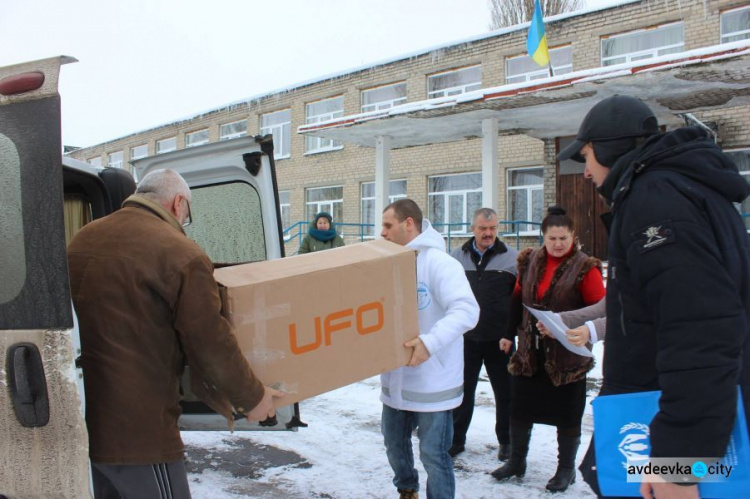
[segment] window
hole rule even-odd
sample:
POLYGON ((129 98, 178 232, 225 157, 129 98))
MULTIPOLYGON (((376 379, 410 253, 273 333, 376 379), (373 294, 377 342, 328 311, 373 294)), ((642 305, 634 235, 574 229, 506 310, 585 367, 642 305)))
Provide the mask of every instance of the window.
MULTIPOLYGON (((549 74, 547 67, 540 67, 529 55, 524 55, 506 59, 506 84, 518 83, 547 78, 549 74)), ((549 53, 554 75, 561 75, 567 73, 572 72, 572 46, 567 46, 550 49, 549 53)))
POLYGON ((108 166, 112 168, 123 168, 123 151, 119 151, 108 154, 108 166))
POLYGON ((90 158, 88 161, 89 164, 95 167, 101 167, 102 165, 102 161, 101 157, 93 157, 95 158, 90 158))
MULTIPOLYGON (((508 212, 510 220, 541 223, 543 216, 543 167, 508 170, 507 185, 508 212)), ((534 225, 521 224, 518 229, 521 234, 539 234, 534 225)))
POLYGON ((223 264, 233 264, 267 260, 266 243, 264 234, 261 197, 255 187, 242 181, 192 188, 190 205, 193 221, 185 230, 186 234, 203 248, 213 262, 223 264), (236 229, 243 226, 243 230, 236 229))
MULTIPOLYGON (((361 183, 361 223, 367 226, 363 226, 363 235, 367 237, 374 237, 377 233, 378 228, 374 227, 375 215, 375 182, 361 183)), ((388 202, 391 203, 399 199, 406 198, 406 180, 391 180, 389 183, 389 197, 388 202)))
POLYGON ((482 198, 482 178, 481 173, 470 173, 465 174, 430 177, 428 181, 428 204, 429 212, 428 217, 438 231, 444 234, 467 234, 470 230, 471 218, 475 210, 481 208, 482 198))
POLYGON ((195 132, 187 133, 185 139, 186 137, 186 147, 193 147, 205 144, 209 142, 209 129, 204 129, 195 132))
POLYGON ((134 160, 142 158, 148 156, 148 145, 146 144, 137 146, 130 148, 130 160, 134 160))
POLYGON ((741 8, 721 13, 721 43, 733 42, 750 38, 750 6, 746 6, 741 8))
POLYGON ((291 225, 290 210, 290 191, 279 191, 279 201, 282 225, 283 230, 287 228, 291 225))
POLYGON ((220 141, 227 140, 248 135, 247 134, 247 120, 243 120, 225 124, 220 126, 220 141))
MULTIPOLYGON (((733 160, 738 167, 740 173, 750 184, 750 147, 749 149, 729 150, 725 151, 733 160)), ((750 232, 750 196, 741 203, 737 204, 738 209, 743 215, 743 219, 748 232, 750 232)))
POLYGON ((606 66, 642 60, 667 54, 680 52, 684 50, 684 32, 682 23, 676 23, 648 29, 645 29, 605 38, 601 42, 601 65, 606 66))
POLYGON ((176 137, 173 137, 157 141, 156 146, 156 154, 160 154, 165 153, 176 150, 176 137))
POLYGON ((316 214, 322 211, 326 212, 332 215, 334 223, 342 222, 343 218, 343 186, 335 186, 331 187, 313 188, 307 189, 306 196, 306 214, 308 220, 313 220, 316 214))
POLYGON ((362 105, 362 113, 367 112, 386 109, 399 105, 406 102, 406 83, 398 83, 396 84, 379 87, 362 91, 361 95, 362 105))
POLYGON ((274 159, 290 158, 291 136, 291 110, 287 109, 271 113, 265 114, 261 117, 261 127, 260 131, 261 135, 272 134, 274 146, 274 159))
MULTIPOLYGON (((312 124, 326 121, 343 116, 343 97, 337 97, 306 104, 306 124, 312 124)), ((306 138, 306 149, 307 153, 313 153, 322 152, 339 149, 343 148, 342 143, 328 139, 308 136, 306 138)))
POLYGON ((436 74, 428 76, 428 98, 435 98, 466 93, 481 88, 482 69, 480 65, 470 67, 436 74))

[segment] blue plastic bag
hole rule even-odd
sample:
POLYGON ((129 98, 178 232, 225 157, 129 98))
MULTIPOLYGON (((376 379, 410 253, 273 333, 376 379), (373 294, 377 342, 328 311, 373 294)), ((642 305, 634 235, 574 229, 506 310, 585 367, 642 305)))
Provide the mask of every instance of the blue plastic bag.
MULTIPOLYGON (((597 477, 601 492, 605 496, 640 497, 640 482, 628 483, 627 464, 647 464, 650 455, 649 424, 658 411, 659 391, 627 394, 597 397, 593 402, 594 412, 594 442, 596 454, 597 477)), ((726 454, 721 464, 733 466, 732 473, 724 482, 702 482, 698 485, 701 498, 720 499, 750 498, 750 444, 741 391, 738 395, 737 415, 726 454)))

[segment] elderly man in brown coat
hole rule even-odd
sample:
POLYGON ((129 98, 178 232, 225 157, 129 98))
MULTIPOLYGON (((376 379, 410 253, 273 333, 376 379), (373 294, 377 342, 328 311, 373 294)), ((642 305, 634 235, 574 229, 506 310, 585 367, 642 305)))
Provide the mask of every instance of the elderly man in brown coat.
POLYGON ((263 386, 253 373, 240 350, 227 322, 220 314, 221 305, 211 263, 204 251, 184 234, 183 226, 190 221, 190 189, 182 177, 170 169, 150 172, 116 213, 86 225, 72 240, 68 250, 73 301, 79 319, 86 400, 86 418, 90 440, 90 456, 96 497, 190 498, 184 462, 184 446, 179 434, 179 379, 186 363, 201 380, 202 396, 213 407, 230 417, 232 410, 256 421, 265 419, 272 410, 272 397, 282 393, 263 386))

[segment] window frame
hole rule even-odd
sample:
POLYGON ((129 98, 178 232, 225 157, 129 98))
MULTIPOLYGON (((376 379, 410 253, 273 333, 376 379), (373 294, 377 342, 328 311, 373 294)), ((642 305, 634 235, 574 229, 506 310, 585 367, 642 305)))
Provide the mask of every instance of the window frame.
POLYGON ((204 128, 196 131, 185 133, 185 148, 195 147, 206 144, 210 142, 210 137, 209 128, 204 128), (193 142, 193 138, 200 135, 205 135, 205 138, 200 139, 193 142))
POLYGON ((313 220, 315 214, 324 211, 332 215, 335 224, 337 223, 341 223, 343 219, 344 197, 344 187, 342 183, 341 185, 335 185, 312 187, 305 188, 305 215, 308 222, 313 220), (338 198, 321 201, 309 201, 311 192, 325 189, 341 189, 341 196, 338 198), (315 210, 311 212, 310 209, 311 204, 317 206, 315 210), (323 205, 330 206, 330 208, 323 209, 323 205), (338 213, 336 211, 337 204, 339 208, 338 213))
POLYGON ((433 199, 441 195, 444 199, 443 203, 444 207, 443 220, 449 220, 446 222, 441 222, 443 227, 434 227, 441 235, 447 236, 449 232, 449 227, 444 224, 453 224, 450 221, 450 196, 463 195, 463 201, 462 205, 463 213, 462 227, 457 230, 450 228, 450 235, 461 237, 469 236, 472 234, 471 229, 472 218, 474 210, 469 207, 468 193, 480 193, 480 200, 478 208, 481 207, 481 195, 483 191, 482 176, 481 170, 478 172, 465 172, 461 173, 432 175, 428 176, 427 189, 428 213, 428 217, 430 221, 437 223, 433 211, 433 199), (478 176, 479 180, 479 187, 471 189, 457 189, 442 191, 432 192, 431 180, 439 178, 454 177, 460 176, 478 176))
MULTIPOLYGON (((344 99, 343 95, 336 96, 309 102, 305 104, 305 124, 313 124, 327 121, 344 116, 344 99), (310 115, 310 107, 314 105, 329 101, 334 101, 340 99, 340 110, 314 115, 310 115)), ((338 142, 331 139, 327 139, 319 137, 305 136, 305 155, 315 154, 344 149, 343 143, 338 142), (311 147, 312 143, 316 147, 311 147)))
POLYGON ((464 94, 482 88, 482 64, 474 64, 474 65, 462 67, 431 74, 427 76, 427 99, 434 99, 448 96, 464 94), (457 85, 452 87, 447 87, 435 90, 430 90, 431 85, 429 84, 436 78, 450 74, 457 74, 475 69, 479 67, 479 78, 478 82, 474 82, 461 85, 457 85), (470 87, 477 87, 475 88, 468 88, 470 87))
POLYGON ((361 112, 364 113, 378 111, 388 109, 402 104, 407 101, 407 81, 401 81, 393 83, 374 87, 361 90, 360 94, 361 112), (387 99, 375 102, 369 104, 365 104, 365 96, 373 92, 399 86, 403 86, 404 91, 403 96, 393 99, 387 99))
POLYGON ((279 208, 281 219, 282 229, 287 229, 291 224, 291 190, 284 190, 279 192, 279 208), (285 227, 285 220, 287 225, 285 227), (287 199, 281 199, 285 197, 287 199))
POLYGON ((124 150, 116 151, 107 154, 107 166, 111 168, 118 168, 122 169, 124 166, 124 150), (115 155, 119 155, 119 160, 113 161, 113 156, 117 156, 115 155))
POLYGON ((232 122, 221 124, 219 128, 219 141, 230 140, 236 138, 242 137, 248 135, 247 123, 248 119, 243 119, 232 122), (244 131, 238 132, 233 132, 228 134, 223 132, 224 128, 244 122, 245 126, 244 131))
POLYGON ((167 138, 156 141, 155 150, 156 148, 156 154, 162 154, 170 152, 177 150, 177 140, 176 136, 172 136, 167 138), (169 148, 162 149, 160 145, 171 141, 174 143, 173 147, 169 148))
MULTIPOLYGON (((542 68, 537 65, 539 69, 523 73, 519 73, 511 75, 509 68, 509 63, 521 59, 534 60, 527 54, 524 54, 505 58, 505 84, 515 84, 528 82, 533 80, 542 79, 549 77, 549 71, 547 67, 542 68)), ((569 44, 548 49, 552 66, 553 74, 556 76, 563 74, 569 73, 573 71, 573 46, 569 44), (555 55, 561 51, 567 49, 570 51, 570 60, 569 64, 555 65, 553 60, 555 55)))
MULTIPOLYGON (((373 239, 378 236, 377 227, 373 226, 372 228, 364 226, 369 223, 366 219, 366 212, 371 209, 365 207, 365 203, 372 203, 372 220, 375 221, 375 195, 369 196, 364 195, 365 186, 372 185, 374 190, 374 180, 360 183, 360 223, 362 226, 362 234, 364 239, 373 239)), ((389 181, 389 204, 399 199, 405 199, 407 196, 407 179, 393 179, 389 181), (403 182, 403 194, 390 194, 393 190, 393 184, 403 182)))
POLYGON ((662 55, 684 51, 685 43, 685 37, 684 22, 678 21, 646 28, 638 29, 614 35, 604 36, 600 38, 600 63, 601 67, 610 66, 620 64, 629 64, 633 62, 662 56, 662 55), (653 33, 657 31, 673 27, 679 25, 682 29, 682 41, 678 44, 656 46, 646 50, 642 50, 605 57, 604 54, 604 44, 608 41, 638 36, 640 34, 653 33), (624 61, 608 63, 607 62, 622 58, 626 59, 624 61))
MULTIPOLYGON (((524 221, 531 222, 537 222, 533 218, 533 191, 537 190, 541 192, 541 213, 544 214, 544 166, 540 165, 538 166, 511 168, 506 169, 506 212, 509 219, 513 216, 513 208, 512 204, 514 200, 512 195, 514 191, 526 190, 527 212, 528 217, 524 221), (512 173, 530 170, 540 170, 542 174, 542 180, 540 184, 536 184, 520 186, 515 186, 511 184, 512 173)), ((539 236, 539 229, 532 229, 530 230, 518 230, 518 236, 539 236)), ((503 234, 509 236, 514 236, 515 233, 503 234)), ((509 220, 514 222, 518 220, 509 220)), ((538 222, 541 223, 541 218, 538 222)))
POLYGON ((96 168, 101 167, 102 167, 102 160, 101 156, 97 156, 95 157, 89 158, 87 161, 90 165, 96 168))
POLYGON ((148 156, 148 143, 144 143, 146 144, 139 144, 141 145, 131 147, 129 151, 131 161, 143 158, 148 156), (139 156, 135 155, 133 151, 140 148, 145 148, 145 153, 139 156))
POLYGON ((736 8, 729 9, 721 13, 720 18, 720 43, 730 43, 733 41, 737 41, 746 39, 750 39, 750 26, 746 29, 736 32, 724 33, 724 26, 726 17, 733 14, 743 11, 750 11, 750 4, 736 8), (737 36, 743 36, 737 40, 725 40, 725 38, 730 38, 737 36))
POLYGON ((286 159, 291 157, 291 108, 287 108, 262 114, 260 117, 260 135, 272 134, 274 138, 274 159, 286 159), (288 121, 278 124, 268 125, 264 126, 263 122, 266 117, 282 113, 288 113, 288 121), (275 130, 278 130, 281 137, 277 143, 275 130))

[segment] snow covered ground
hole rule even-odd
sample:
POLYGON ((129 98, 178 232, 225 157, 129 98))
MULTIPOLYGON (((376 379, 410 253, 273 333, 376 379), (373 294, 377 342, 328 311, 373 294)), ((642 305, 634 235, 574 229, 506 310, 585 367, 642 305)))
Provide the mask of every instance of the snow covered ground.
MULTIPOLYGON (((386 458, 380 428, 379 377, 374 377, 302 402, 301 407, 302 420, 310 425, 295 432, 260 432, 231 434, 227 432, 183 432, 183 438, 188 448, 188 462, 199 457, 209 465, 200 470, 193 469, 188 477, 194 499, 246 497, 273 498, 391 498, 399 497, 392 483, 392 474, 386 458), (280 466, 269 465, 263 453, 285 453, 280 466), (232 462, 235 466, 222 466, 222 462, 232 462)), ((477 390, 476 410, 467 437, 467 449, 454 460, 458 498, 591 498, 596 497, 579 477, 566 493, 551 495, 544 487, 555 471, 557 448, 555 428, 537 424, 533 430, 526 476, 500 483, 487 474, 502 464, 497 459, 497 445, 494 433, 494 400, 489 382, 483 372, 477 390)), ((577 462, 581 460, 589 444, 592 430, 591 406, 587 404, 583 425, 583 436, 577 462)), ((426 474, 417 457, 422 493, 424 499, 426 474)), ((589 376, 601 377, 600 365, 589 376)), ((601 358, 601 345, 596 345, 597 363, 601 358)), ((414 452, 418 456, 418 440, 414 436, 414 452)))

